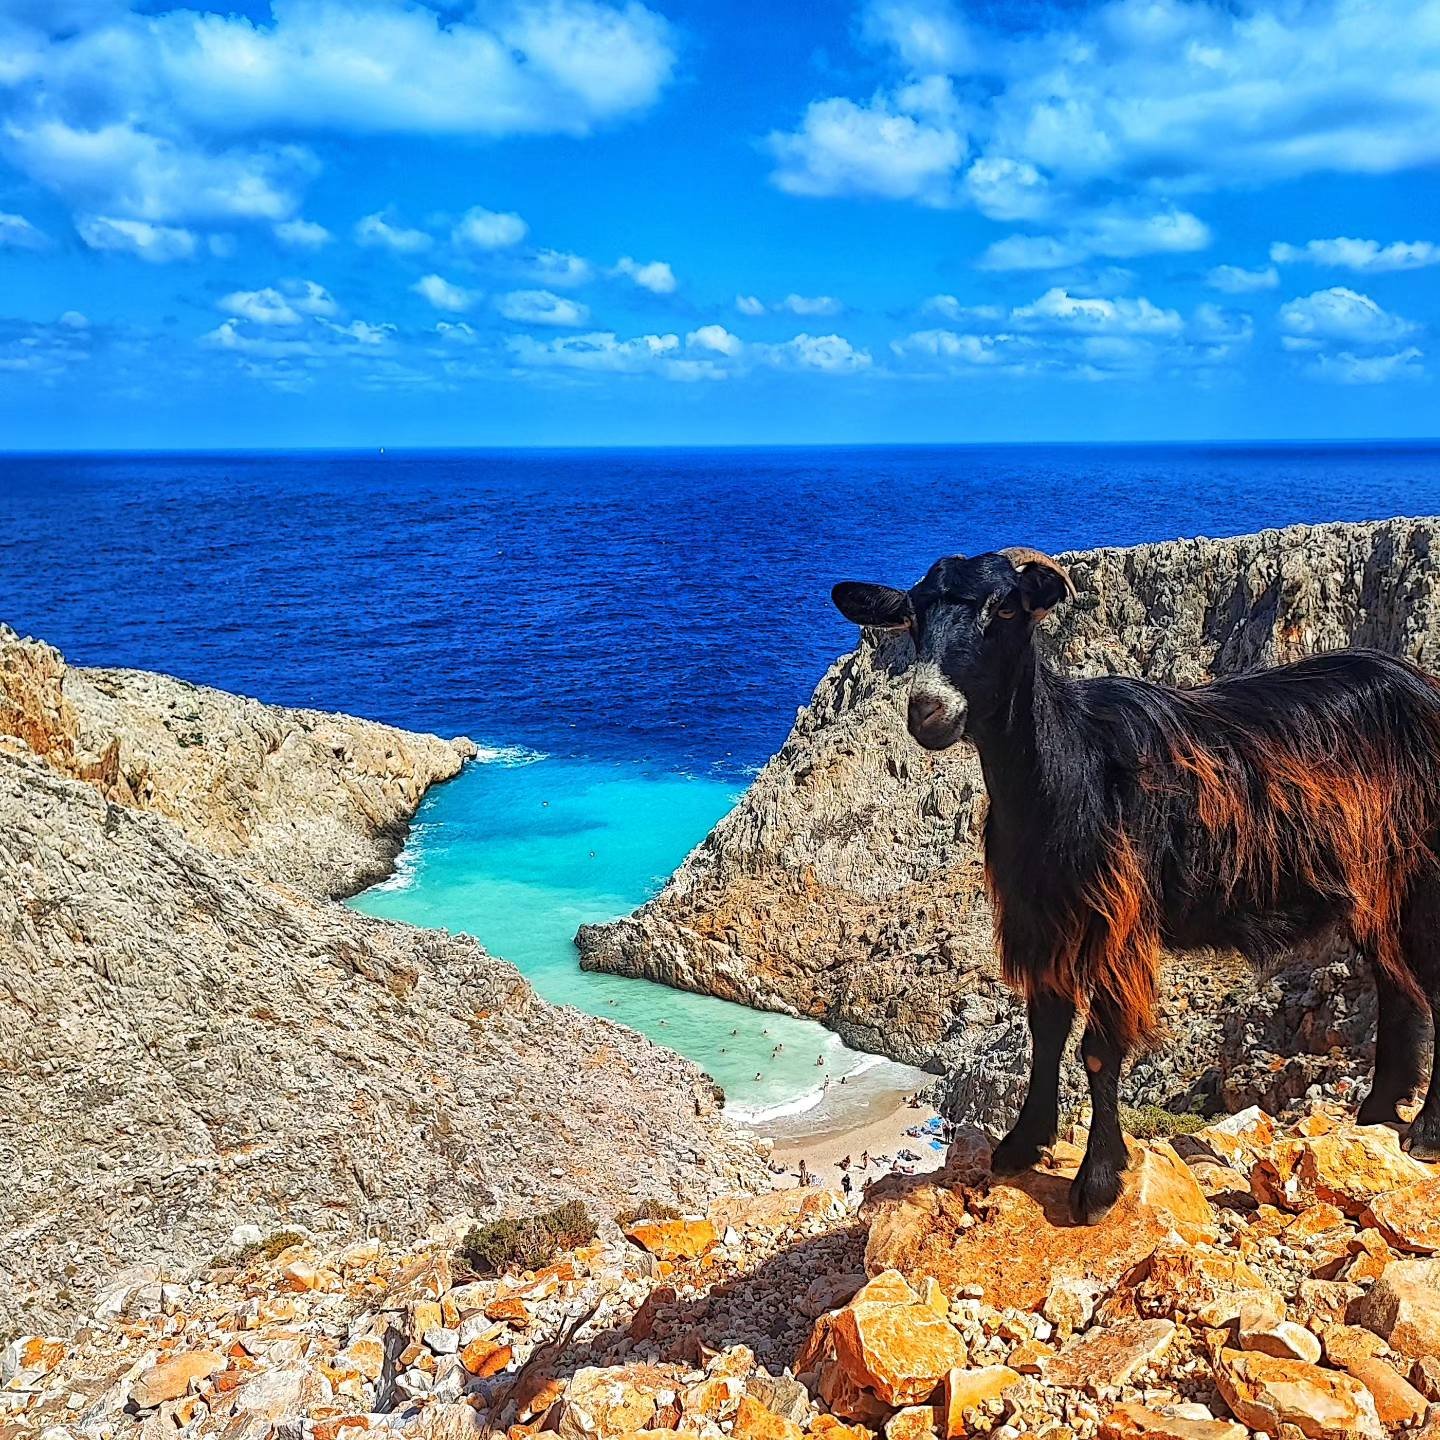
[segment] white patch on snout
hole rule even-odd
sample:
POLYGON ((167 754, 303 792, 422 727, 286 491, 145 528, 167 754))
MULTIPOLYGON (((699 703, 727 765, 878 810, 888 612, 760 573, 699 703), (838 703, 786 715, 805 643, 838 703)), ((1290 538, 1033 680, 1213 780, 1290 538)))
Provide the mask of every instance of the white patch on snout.
POLYGON ((966 703, 964 696, 946 677, 934 661, 925 660, 916 662, 911 672, 910 700, 930 699, 940 703, 947 718, 953 717, 965 709, 966 703))

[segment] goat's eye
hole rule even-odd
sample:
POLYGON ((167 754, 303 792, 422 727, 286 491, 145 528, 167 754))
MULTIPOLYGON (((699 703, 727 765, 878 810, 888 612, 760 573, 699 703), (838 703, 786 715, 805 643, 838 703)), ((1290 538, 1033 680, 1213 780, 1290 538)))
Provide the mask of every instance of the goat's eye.
POLYGON ((1003 605, 997 607, 994 613, 998 618, 1006 620, 1014 619, 1018 614, 1018 607, 1013 605, 1003 605))

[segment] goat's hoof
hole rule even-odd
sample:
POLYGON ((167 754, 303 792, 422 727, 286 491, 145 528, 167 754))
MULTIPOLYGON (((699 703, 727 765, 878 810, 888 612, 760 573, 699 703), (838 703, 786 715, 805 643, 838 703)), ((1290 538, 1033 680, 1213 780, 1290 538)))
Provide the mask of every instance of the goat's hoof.
POLYGON ((1119 1199, 1123 1189, 1123 1179, 1121 1173, 1108 1167, 1087 1171, 1083 1166, 1070 1187, 1069 1202, 1072 1220, 1079 1225, 1092 1226, 1103 1220, 1119 1199))
POLYGON ((1043 1159, 1043 1146, 1037 1142, 1012 1132, 1001 1140, 991 1152, 991 1170, 993 1174, 1013 1174, 1032 1168, 1043 1159))
POLYGON ((1394 1104, 1373 1103, 1368 1098, 1357 1111, 1356 1122, 1359 1126, 1380 1125, 1391 1125, 1403 1123, 1394 1104))
POLYGON ((1422 1120, 1417 1118, 1412 1124, 1409 1132, 1402 1143, 1404 1150, 1408 1152, 1413 1159, 1429 1162, 1440 1162, 1440 1123, 1426 1123, 1422 1125, 1422 1120))

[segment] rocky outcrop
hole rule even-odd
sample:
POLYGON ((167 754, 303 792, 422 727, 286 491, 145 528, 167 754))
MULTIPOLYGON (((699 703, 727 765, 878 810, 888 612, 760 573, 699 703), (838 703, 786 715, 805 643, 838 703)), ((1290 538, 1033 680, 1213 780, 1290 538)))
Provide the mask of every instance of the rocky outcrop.
MULTIPOLYGON (((950 1113, 1003 1124, 1021 1090, 1026 1040, 1022 1014, 998 984, 978 846, 984 789, 973 753, 926 754, 908 738, 903 719, 907 638, 873 636, 830 668, 781 750, 655 899, 626 919, 580 930, 582 964, 817 1018, 860 1046, 955 1074, 950 1113)), ((1298 527, 1224 540, 1186 540, 1065 555, 1080 594, 1042 628, 1040 644, 1068 674, 1133 673, 1180 685, 1350 644, 1375 646, 1440 668, 1440 593, 1432 563, 1440 522, 1424 519, 1298 527)), ((1170 1101, 1195 1089, 1239 1108, 1259 1096, 1282 1101, 1330 1074, 1329 1050, 1364 1035, 1372 1001, 1341 955, 1326 984, 1304 971, 1247 989, 1243 1006, 1226 997, 1250 981, 1234 957, 1190 957, 1171 969, 1166 1015, 1171 1031, 1162 1053, 1136 1065, 1129 1081, 1132 1099, 1170 1101), (1309 1064, 1272 1064, 1304 1017, 1315 1048, 1309 1064)))
POLYGON ((1393 1133, 1353 1126, 1320 1104, 1278 1126, 1256 1113, 1188 1138, 1185 1157, 1164 1141, 1138 1147, 1119 1218, 1081 1230, 1047 1197, 1074 1167, 1063 1147, 1034 1175, 992 1178, 983 1135, 962 1131, 941 1171, 882 1179, 856 1214, 842 1194, 807 1187, 761 1196, 732 1195, 690 1215, 644 1225, 476 1274, 453 1226, 420 1246, 373 1240, 337 1247, 289 1236, 221 1260, 179 1285, 163 1269, 115 1285, 82 1327, 20 1336, 0 1357, 0 1400, 24 1436, 101 1437, 143 1426, 146 1435, 355 1440, 367 1435, 582 1440, 1085 1440, 1248 1440, 1368 1440, 1440 1434, 1440 1292, 1434 1248, 1401 1257, 1347 1210, 1297 1190, 1271 1205, 1250 1182, 1299 1146, 1320 1148, 1337 1189, 1389 1214, 1393 1176, 1369 1161, 1344 1171, 1345 1156, 1394 1151, 1393 1133), (1206 1176, 1234 1164, 1221 1188, 1206 1176))
POLYGON ((149 672, 68 667, 57 650, 0 626, 0 745, 15 740, 59 771, 95 784, 110 800, 168 816, 193 843, 313 895, 348 896, 386 876, 408 833, 410 820, 428 787, 455 775, 477 749, 468 739, 445 740, 343 715, 283 708, 149 672))
POLYGON ((0 748, 0 1191, 0 1335, 50 1326, 92 1305, 97 1288, 125 1267, 162 1265, 172 1277, 226 1249, 237 1227, 256 1235, 296 1229, 328 1245, 371 1234, 414 1238, 442 1218, 525 1210, 583 1196, 607 1213, 649 1198, 690 1204, 763 1178, 758 1156, 722 1119, 714 1086, 698 1068, 623 1028, 541 1002, 517 971, 469 939, 366 918, 313 892, 347 888, 379 863, 431 780, 458 767, 461 752, 446 742, 337 718, 276 710, 149 676, 65 672, 53 650, 5 637, 0 684, 8 742, 0 748))

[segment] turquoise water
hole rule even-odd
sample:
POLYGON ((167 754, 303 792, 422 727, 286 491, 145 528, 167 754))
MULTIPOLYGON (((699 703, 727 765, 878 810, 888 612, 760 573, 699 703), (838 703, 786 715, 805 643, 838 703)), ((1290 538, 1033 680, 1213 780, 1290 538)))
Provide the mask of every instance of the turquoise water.
POLYGON ((624 1023, 698 1062, 726 1090, 728 1111, 739 1121, 771 1128, 820 1106, 827 1076, 838 1099, 838 1077, 848 1075, 845 1098, 863 1104, 878 1083, 892 1089, 916 1082, 916 1072, 851 1050, 824 1026, 642 981, 580 971, 572 940, 580 924, 622 916, 655 892, 693 846, 730 807, 739 792, 734 783, 647 771, 630 765, 541 758, 500 752, 427 796, 394 876, 350 902, 368 914, 470 934, 521 969, 544 998, 624 1023))

